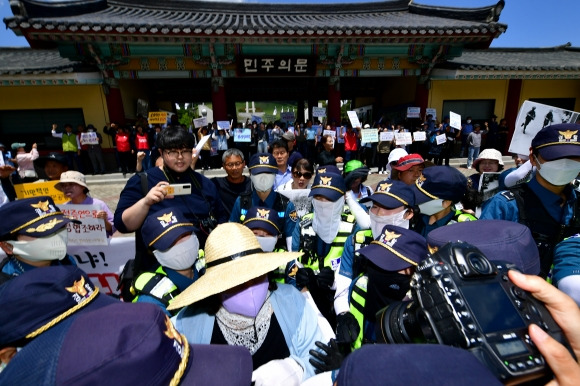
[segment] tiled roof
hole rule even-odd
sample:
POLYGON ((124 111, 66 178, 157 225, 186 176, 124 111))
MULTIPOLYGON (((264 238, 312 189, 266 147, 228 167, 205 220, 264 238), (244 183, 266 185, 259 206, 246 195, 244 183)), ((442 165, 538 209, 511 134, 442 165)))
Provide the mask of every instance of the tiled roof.
POLYGON ((571 47, 569 42, 568 44, 556 47, 546 48, 490 48, 486 50, 464 50, 462 55, 438 66, 440 68, 462 70, 472 70, 537 71, 580 71, 580 47, 571 47))
POLYGON ((457 34, 492 34, 504 32, 506 26, 496 22, 503 7, 503 0, 493 6, 470 9, 432 7, 411 3, 407 0, 346 4, 275 4, 174 0, 163 1, 153 0, 130 1, 71 1, 76 7, 73 15, 63 15, 65 11, 48 4, 44 10, 35 9, 28 0, 21 0, 20 5, 28 11, 23 12, 12 6, 15 17, 4 19, 10 29, 45 29, 80 33, 84 31, 88 33, 158 33, 166 35, 177 34, 233 35, 312 35, 316 36, 385 35, 404 36, 408 34, 446 36, 457 34))
POLYGON ((4 75, 27 74, 57 74, 79 72, 79 62, 73 62, 66 58, 61 57, 58 50, 34 49, 25 47, 21 48, 0 48, 0 74, 4 75))

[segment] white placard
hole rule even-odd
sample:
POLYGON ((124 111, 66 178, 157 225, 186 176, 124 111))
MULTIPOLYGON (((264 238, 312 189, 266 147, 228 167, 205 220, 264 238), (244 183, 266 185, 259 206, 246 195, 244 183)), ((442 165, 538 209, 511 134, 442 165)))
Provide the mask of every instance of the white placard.
POLYGON ((196 153, 199 155, 201 150, 205 143, 209 140, 210 136, 209 134, 207 135, 202 137, 199 141, 195 149, 196 149, 196 153))
POLYGON ((195 129, 196 128, 198 128, 202 127, 207 126, 207 117, 200 117, 202 118, 197 118, 193 120, 195 129))
POLYGON ((81 133, 80 141, 81 145, 97 145, 99 144, 99 140, 96 132, 85 132, 81 133))
POLYGON ((409 132, 403 132, 399 133, 395 133, 395 141, 396 145, 408 145, 412 144, 412 134, 409 132))
POLYGON ((331 136, 333 138, 337 137, 336 136, 336 131, 334 130, 323 130, 323 136, 326 135, 331 136))
POLYGON ((373 129, 362 129, 361 134, 361 142, 366 143, 368 143, 379 142, 378 131, 376 128, 371 128, 373 129))
POLYGON ((361 124, 355 111, 347 111, 347 114, 349 118, 351 124, 353 128, 360 127, 361 127, 361 124))
POLYGON ((413 132, 413 140, 416 141, 425 141, 426 139, 426 132, 422 131, 415 131, 417 132, 413 132))
POLYGON ((4 155, 2 151, 0 151, 0 166, 5 166, 4 159, 4 155))
POLYGON ((262 123, 262 117, 254 115, 252 115, 251 120, 253 123, 254 121, 258 124, 262 123))
POLYGON ((326 115, 326 108, 320 107, 312 107, 312 116, 315 117, 325 117, 326 115))
POLYGON ((381 132, 379 133, 379 137, 380 141, 392 141, 394 138, 394 132, 390 131, 386 131, 388 132, 381 132))
POLYGON ((229 130, 231 126, 230 122, 226 121, 216 121, 218 129, 229 130))
POLYGON ((251 142, 251 129, 244 129, 236 128, 238 129, 234 129, 234 142, 251 142))
POLYGON ((430 114, 432 115, 432 119, 435 120, 437 119, 437 115, 436 110, 435 108, 426 108, 426 116, 430 114))
POLYGON ((444 144, 447 140, 446 136, 445 134, 441 134, 436 136, 436 144, 439 145, 444 144))
MULTIPOLYGON (((73 257, 79 268, 86 272, 93 283, 99 288, 101 292, 108 295, 120 293, 117 289, 119 282, 119 276, 126 262, 135 257, 135 237, 115 237, 110 240, 109 245, 91 246, 67 246, 67 253, 73 257)), ((0 249, 0 261, 7 256, 0 249)))
POLYGON ((293 122, 295 120, 295 116, 294 112, 281 112, 280 115, 280 119, 283 121, 289 122, 293 122))
POLYGON ((82 222, 81 224, 67 223, 68 237, 67 245, 74 246, 108 245, 104 219, 96 218, 97 213, 102 209, 97 205, 89 205, 68 204, 60 206, 61 211, 66 215, 82 222))
POLYGON ((579 113, 525 100, 519 111, 512 139, 509 148, 509 152, 519 154, 528 154, 532 139, 535 137, 536 133, 546 126, 563 123, 573 123, 577 121, 579 113))
POLYGON ((407 118, 420 118, 421 107, 408 107, 407 110, 407 118))
POLYGON ((461 115, 453 112, 450 112, 450 126, 456 129, 460 130, 462 129, 461 120, 461 115))

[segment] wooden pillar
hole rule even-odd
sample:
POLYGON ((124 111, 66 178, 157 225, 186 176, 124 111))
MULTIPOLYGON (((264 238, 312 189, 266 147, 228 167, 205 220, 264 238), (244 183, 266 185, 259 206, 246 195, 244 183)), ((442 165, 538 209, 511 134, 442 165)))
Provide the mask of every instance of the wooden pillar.
POLYGON ((220 121, 227 120, 227 105, 226 96, 223 78, 221 77, 213 77, 212 80, 212 104, 214 121, 220 121))
POLYGON ((112 78, 107 78, 103 87, 105 96, 109 119, 109 123, 115 123, 121 125, 125 125, 125 116, 123 104, 121 94, 117 80, 112 78))
POLYGON ((332 77, 329 79, 328 92, 328 104, 327 113, 328 121, 330 122, 334 121, 338 125, 340 125, 341 111, 340 77, 332 77))
POLYGON ((427 107, 428 107, 429 97, 430 81, 428 80, 422 84, 418 82, 416 86, 415 99, 415 106, 421 108, 421 112, 425 112, 427 107))
POLYGON ((512 139, 515 128, 518 113, 520 106, 520 100, 522 84, 522 79, 510 79, 508 85, 508 91, 506 100, 505 113, 504 117, 507 121, 508 126, 509 130, 508 136, 506 142, 506 146, 504 149, 500 149, 503 154, 507 154, 508 149, 512 139))

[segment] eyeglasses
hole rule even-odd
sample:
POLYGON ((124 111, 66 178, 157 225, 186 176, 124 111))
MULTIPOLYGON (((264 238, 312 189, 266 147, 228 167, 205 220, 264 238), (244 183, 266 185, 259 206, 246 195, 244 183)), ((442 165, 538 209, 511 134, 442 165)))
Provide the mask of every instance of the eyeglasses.
POLYGON ((304 177, 306 179, 310 179, 312 177, 312 173, 308 172, 302 173, 294 170, 293 175, 295 178, 299 178, 304 177))
POLYGON ((230 168, 237 168, 243 165, 243 162, 238 162, 240 161, 236 162, 224 164, 225 167, 230 168))
POLYGON ((166 155, 171 158, 177 158, 180 156, 184 157, 191 156, 192 154, 192 150, 188 149, 184 150, 168 150, 166 151, 166 155))

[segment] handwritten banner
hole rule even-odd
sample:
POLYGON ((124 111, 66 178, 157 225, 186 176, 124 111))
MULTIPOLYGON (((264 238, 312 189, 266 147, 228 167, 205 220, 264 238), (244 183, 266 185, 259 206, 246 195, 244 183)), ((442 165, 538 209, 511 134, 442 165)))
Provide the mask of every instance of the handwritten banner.
POLYGON ((217 121, 217 125, 219 129, 228 130, 230 129, 230 122, 226 121, 217 121))
POLYGON ((355 111, 347 111, 347 114, 351 124, 353 128, 360 127, 361 127, 361 124, 355 111))
POLYGON ((97 145, 99 144, 99 140, 96 132, 83 132, 85 133, 81 133, 80 141, 81 145, 97 145))
POLYGON ((435 108, 426 108, 426 115, 432 115, 432 119, 435 120, 437 119, 437 115, 436 110, 435 108))
POLYGON ((295 120, 295 116, 294 112, 281 112, 280 115, 280 119, 283 121, 289 122, 293 122, 295 120))
POLYGON ((71 223, 67 224, 68 236, 67 245, 108 245, 104 220, 96 217, 100 209, 97 205, 84 205, 70 204, 59 207, 64 214, 82 222, 78 224, 71 223))
POLYGON ((412 134, 409 132, 403 132, 399 133, 395 133, 395 141, 396 145, 408 145, 412 144, 412 134))
POLYGON ((439 145, 444 144, 447 140, 447 138, 445 134, 441 134, 436 136, 436 144, 439 145))
POLYGON ((67 199, 61 191, 57 190, 54 186, 60 181, 49 181, 45 182, 38 182, 32 183, 18 184, 14 185, 15 190, 16 192, 17 198, 21 199, 34 197, 41 196, 50 196, 56 204, 61 204, 69 200, 67 199))
POLYGON ((207 117, 200 117, 202 118, 197 118, 193 120, 194 126, 195 128, 199 128, 202 127, 207 126, 207 117))
POLYGON ((461 115, 453 112, 450 112, 450 126, 456 129, 460 130, 462 129, 461 120, 461 115))
POLYGON ((331 136, 333 138, 337 137, 336 136, 336 131, 332 130, 323 130, 323 136, 326 135, 331 136))

